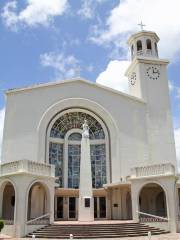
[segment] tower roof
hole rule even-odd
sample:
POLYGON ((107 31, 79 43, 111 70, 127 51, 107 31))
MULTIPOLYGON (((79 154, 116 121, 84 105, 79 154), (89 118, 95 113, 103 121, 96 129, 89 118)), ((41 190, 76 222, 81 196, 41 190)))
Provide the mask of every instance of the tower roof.
POLYGON ((138 32, 130 36, 127 42, 129 46, 130 45, 131 45, 134 40, 138 38, 144 36, 153 38, 151 37, 153 37, 157 43, 159 40, 160 40, 158 36, 155 32, 151 31, 147 31, 143 30, 143 31, 138 32))

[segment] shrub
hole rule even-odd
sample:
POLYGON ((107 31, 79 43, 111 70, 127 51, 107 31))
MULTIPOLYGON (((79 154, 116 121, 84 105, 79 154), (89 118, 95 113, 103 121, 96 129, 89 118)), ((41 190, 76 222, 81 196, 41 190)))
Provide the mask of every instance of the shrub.
POLYGON ((0 233, 1 231, 4 227, 4 221, 2 220, 0 220, 0 233))

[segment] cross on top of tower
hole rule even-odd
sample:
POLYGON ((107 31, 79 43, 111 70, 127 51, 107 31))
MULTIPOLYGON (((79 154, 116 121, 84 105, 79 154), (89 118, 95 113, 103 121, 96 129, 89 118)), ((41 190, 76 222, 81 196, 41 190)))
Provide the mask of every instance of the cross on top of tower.
POLYGON ((138 24, 140 27, 142 32, 144 30, 143 27, 147 26, 143 24, 142 21, 138 24))

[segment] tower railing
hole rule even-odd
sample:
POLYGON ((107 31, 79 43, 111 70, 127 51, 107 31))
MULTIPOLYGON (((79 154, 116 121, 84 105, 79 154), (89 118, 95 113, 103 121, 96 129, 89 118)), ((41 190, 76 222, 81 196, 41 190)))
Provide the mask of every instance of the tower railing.
POLYGON ((158 56, 158 55, 155 51, 155 53, 151 50, 153 49, 147 49, 143 50, 139 50, 132 55, 132 59, 134 59, 134 57, 139 56, 149 57, 153 57, 157 58, 158 56))

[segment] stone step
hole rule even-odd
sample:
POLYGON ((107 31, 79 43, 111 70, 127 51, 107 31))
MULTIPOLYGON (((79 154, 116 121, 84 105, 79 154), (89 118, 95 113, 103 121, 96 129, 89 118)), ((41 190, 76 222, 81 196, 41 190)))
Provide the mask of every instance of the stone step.
POLYGON ((115 229, 117 228, 113 229, 67 229, 66 228, 59 230, 58 228, 56 231, 52 229, 42 229, 38 231, 41 232, 52 232, 50 233, 57 232, 84 232, 103 232, 101 231, 107 232, 111 232, 109 231, 113 232, 116 231, 121 232, 119 231, 126 232, 142 231, 153 231, 151 232, 156 231, 158 230, 154 228, 142 228, 126 229, 119 229, 121 228, 115 229))
POLYGON ((126 237, 147 236, 148 231, 151 231, 152 235, 157 235, 167 233, 167 231, 162 230, 158 228, 152 227, 150 227, 144 224, 136 223, 124 223, 120 224, 69 224, 53 224, 38 230, 28 235, 27 237, 32 237, 33 233, 37 238, 53 238, 62 239, 69 238, 69 234, 73 234, 73 238, 75 239, 100 238, 111 238, 126 237))
MULTIPOLYGON (((92 233, 83 233, 84 237, 86 234, 87 236, 92 235, 90 236, 94 235, 96 236, 99 235, 107 235, 111 234, 116 235, 124 235, 122 234, 127 235, 141 234, 145 234, 146 236, 147 232, 148 231, 143 231, 145 232, 130 232, 132 233, 128 232, 108 232, 94 233, 90 232, 92 233)), ((55 234, 49 233, 36 233, 36 236, 44 235, 49 236, 49 235, 52 236, 60 235, 60 236, 64 235, 62 236, 69 236, 70 233, 53 233, 55 234)), ((164 233, 166 232, 164 231, 155 231, 150 233, 154 234, 153 233, 157 234, 164 233)), ((80 233, 75 233, 72 235, 76 236, 81 235, 80 233)))

